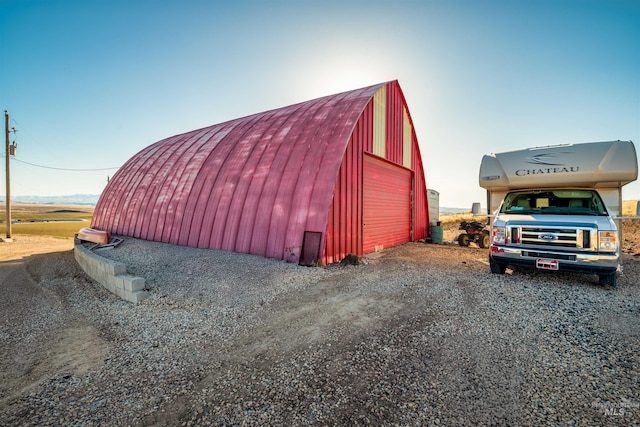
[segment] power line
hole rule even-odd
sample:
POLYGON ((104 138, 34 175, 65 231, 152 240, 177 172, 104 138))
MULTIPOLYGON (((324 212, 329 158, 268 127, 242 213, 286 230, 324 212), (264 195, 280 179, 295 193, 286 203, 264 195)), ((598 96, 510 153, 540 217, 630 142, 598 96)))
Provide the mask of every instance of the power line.
MULTIPOLYGON (((17 162, 40 168, 65 171, 80 172, 85 172, 102 171, 119 169, 120 167, 97 168, 93 169, 82 169, 62 168, 50 166, 36 164, 20 160, 14 154, 13 159, 17 162)), ((11 118, 11 120, 14 124, 19 125, 19 124, 15 119, 11 118)), ((15 139, 15 132, 17 131, 14 126, 13 130, 14 134, 15 139)), ((16 142, 14 139, 14 143, 16 142)))
POLYGON ((81 172, 100 171, 119 169, 119 167, 100 168, 92 169, 78 169, 62 168, 49 166, 41 165, 36 164, 20 160, 14 156, 13 159, 15 161, 32 166, 37 167, 48 169, 67 171, 81 172))

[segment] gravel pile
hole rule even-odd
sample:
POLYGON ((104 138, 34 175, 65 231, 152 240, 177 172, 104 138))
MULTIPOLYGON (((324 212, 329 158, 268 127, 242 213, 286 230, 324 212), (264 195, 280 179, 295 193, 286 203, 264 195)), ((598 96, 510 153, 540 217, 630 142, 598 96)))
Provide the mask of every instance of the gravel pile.
POLYGON ((350 425, 640 425, 640 258, 628 256, 617 289, 599 288, 597 277, 573 274, 551 274, 522 270, 502 276, 489 273, 486 250, 448 245, 408 244, 375 254, 360 265, 308 268, 248 255, 178 247, 126 238, 120 247, 100 255, 127 263, 130 273, 144 277, 152 296, 137 306, 121 301, 87 278, 74 262, 72 253, 44 256, 28 270, 42 288, 41 302, 11 319, 3 318, 1 367, 4 373, 0 409, 0 425, 350 425))

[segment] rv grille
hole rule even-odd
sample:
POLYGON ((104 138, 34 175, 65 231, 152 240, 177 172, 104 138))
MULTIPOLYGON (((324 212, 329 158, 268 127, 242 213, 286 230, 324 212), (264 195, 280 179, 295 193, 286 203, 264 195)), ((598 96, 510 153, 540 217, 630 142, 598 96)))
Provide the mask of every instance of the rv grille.
POLYGON ((522 256, 539 258, 558 259, 558 260, 575 261, 577 256, 566 254, 557 254, 541 253, 530 251, 523 251, 522 256))
POLYGON ((509 234, 512 239, 511 244, 518 244, 524 246, 544 248, 571 249, 592 250, 591 245, 593 240, 591 236, 592 229, 588 228, 569 228, 565 226, 559 227, 547 226, 543 227, 537 226, 512 226, 509 234), (513 238, 519 235, 519 241, 513 238))

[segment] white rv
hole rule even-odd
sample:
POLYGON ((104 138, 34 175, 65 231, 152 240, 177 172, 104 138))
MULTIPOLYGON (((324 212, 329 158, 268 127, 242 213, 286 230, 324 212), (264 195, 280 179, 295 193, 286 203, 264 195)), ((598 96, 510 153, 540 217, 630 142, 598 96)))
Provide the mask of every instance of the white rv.
POLYGON ((486 189, 488 211, 491 221, 490 266, 492 273, 503 274, 508 266, 597 274, 601 285, 615 286, 620 269, 621 225, 619 218, 622 214, 622 186, 637 179, 638 165, 635 148, 631 141, 612 141, 539 147, 483 156, 479 176, 480 186, 486 189))

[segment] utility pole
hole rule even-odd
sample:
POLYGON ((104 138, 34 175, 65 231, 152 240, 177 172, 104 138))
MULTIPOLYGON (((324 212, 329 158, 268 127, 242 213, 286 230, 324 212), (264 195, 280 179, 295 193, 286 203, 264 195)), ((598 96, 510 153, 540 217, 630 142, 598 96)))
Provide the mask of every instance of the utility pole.
POLYGON ((10 155, 11 151, 10 146, 9 115, 7 110, 5 110, 5 128, 6 150, 6 199, 5 197, 6 214, 5 219, 6 237, 5 242, 12 242, 11 231, 12 222, 11 217, 10 173, 10 155))

